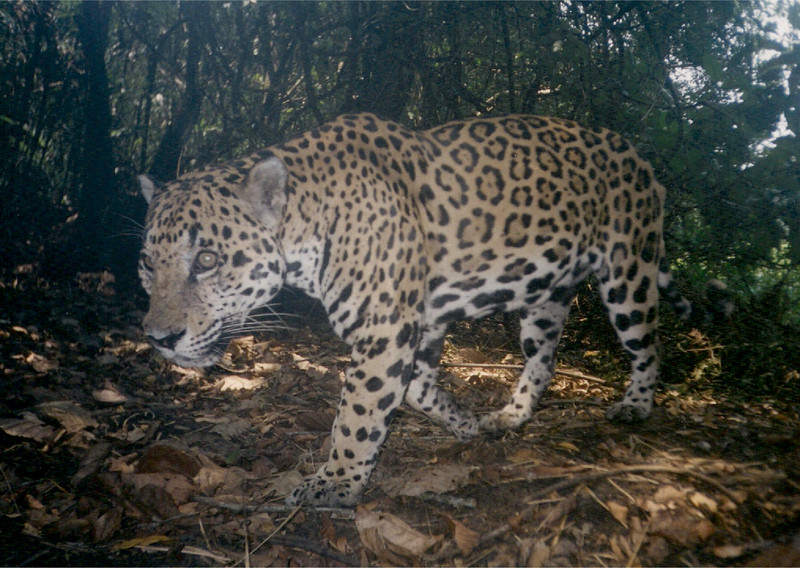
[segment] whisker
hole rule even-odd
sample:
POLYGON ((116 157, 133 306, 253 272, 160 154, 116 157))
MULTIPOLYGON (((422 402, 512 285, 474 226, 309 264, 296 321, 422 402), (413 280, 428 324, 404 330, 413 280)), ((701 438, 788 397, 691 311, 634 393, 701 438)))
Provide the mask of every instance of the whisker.
POLYGON ((135 237, 138 239, 143 239, 146 228, 143 223, 129 216, 119 213, 115 213, 113 214, 122 219, 126 222, 127 226, 123 227, 120 231, 114 232, 113 237, 135 237))
POLYGON ((232 315, 226 318, 221 324, 220 332, 223 337, 228 338, 259 332, 264 332, 283 331, 293 329, 282 319, 285 317, 298 317, 294 314, 284 314, 275 311, 266 306, 269 311, 254 314, 247 312, 232 315))

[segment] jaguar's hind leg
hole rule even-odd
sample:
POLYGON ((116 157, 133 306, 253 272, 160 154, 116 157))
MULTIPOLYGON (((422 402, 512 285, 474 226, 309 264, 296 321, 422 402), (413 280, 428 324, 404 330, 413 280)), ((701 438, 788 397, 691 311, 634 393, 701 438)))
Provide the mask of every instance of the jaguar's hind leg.
POLYGON ((474 413, 460 408, 453 398, 451 394, 439 387, 437 381, 438 369, 444 341, 446 326, 431 326, 424 329, 418 350, 416 354, 414 374, 406 392, 405 401, 413 408, 425 414, 434 421, 443 425, 461 440, 470 439, 478 433, 478 422, 474 413))
POLYGON ((611 406, 606 415, 611 420, 633 421, 646 419, 651 414, 658 377, 660 361, 658 350, 657 325, 658 315, 658 292, 657 285, 658 273, 655 262, 646 262, 635 258, 628 262, 618 262, 616 267, 608 272, 608 276, 599 279, 599 291, 608 311, 608 317, 623 347, 631 359, 631 379, 622 401, 611 406))
POLYGON ((541 397, 553 377, 555 368, 555 353, 574 294, 559 293, 557 298, 552 297, 544 304, 530 308, 521 315, 521 345, 526 361, 515 391, 509 403, 501 410, 490 413, 480 418, 480 429, 486 431, 495 431, 516 428, 528 420, 532 415, 541 397))

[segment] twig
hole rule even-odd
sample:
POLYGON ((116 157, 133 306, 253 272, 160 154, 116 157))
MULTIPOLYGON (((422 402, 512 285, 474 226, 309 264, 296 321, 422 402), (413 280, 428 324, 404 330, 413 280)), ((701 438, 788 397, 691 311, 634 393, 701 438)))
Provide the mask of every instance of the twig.
POLYGON ((340 554, 331 550, 324 545, 303 538, 283 535, 276 535, 271 539, 274 544, 307 551, 325 558, 331 559, 346 566, 359 566, 360 564, 354 556, 340 554))
MULTIPOLYGON (((254 553, 258 550, 268 542, 274 537, 291 521, 300 510, 302 506, 298 505, 293 508, 293 509, 289 515, 283 520, 279 526, 274 529, 272 533, 267 536, 264 540, 253 549, 251 553, 254 553)), ((249 567, 249 556, 246 556, 244 560, 249 567)))
POLYGON ((524 369, 524 365, 514 364, 486 363, 441 363, 439 367, 448 368, 476 368, 497 369, 520 370, 524 369))
POLYGON ((563 400, 550 399, 546 400, 542 400, 536 404, 540 408, 555 407, 560 406, 573 407, 585 405, 586 406, 604 406, 603 403, 596 400, 563 400))
MULTIPOLYGON (((180 553, 191 556, 196 556, 210 559, 221 564, 225 564, 230 561, 230 558, 195 546, 185 546, 180 549, 180 553)), ((155 545, 138 545, 133 547, 140 551, 148 553, 167 553, 171 552, 172 548, 167 546, 155 545)))
POLYGON ((585 380, 599 384, 607 384, 609 381, 596 377, 577 371, 573 371, 562 369, 557 369, 554 373, 566 376, 585 380))
MULTIPOLYGON (((220 501, 200 495, 193 495, 192 500, 209 506, 240 513, 288 513, 294 511, 295 507, 282 504, 266 505, 268 504, 254 505, 235 503, 220 501)), ((341 517, 339 518, 350 519, 354 518, 354 510, 350 508, 332 507, 314 507, 314 512, 327 512, 341 517)))
MULTIPOLYGON (((489 363, 441 363, 439 367, 446 368, 473 368, 519 370, 523 370, 525 365, 513 364, 489 363)), ((557 369, 554 373, 570 377, 582 379, 592 382, 603 384, 608 382, 604 380, 578 371, 573 371, 562 369, 557 369)))
POLYGON ((8 488, 9 495, 17 515, 22 515, 15 498, 13 489, 9 479, 5 472, 5 470, 0 463, 0 470, 8 488))
POLYGON ((464 498, 451 495, 432 493, 434 492, 426 492, 420 495, 420 497, 423 501, 426 501, 441 504, 457 508, 469 508, 474 509, 476 506, 476 500, 473 498, 464 498))
POLYGON ((639 537, 636 542, 633 550, 626 564, 626 568, 629 568, 634 565, 634 562, 637 557, 647 535, 649 529, 652 522, 652 516, 648 521, 646 525, 643 529, 639 537))

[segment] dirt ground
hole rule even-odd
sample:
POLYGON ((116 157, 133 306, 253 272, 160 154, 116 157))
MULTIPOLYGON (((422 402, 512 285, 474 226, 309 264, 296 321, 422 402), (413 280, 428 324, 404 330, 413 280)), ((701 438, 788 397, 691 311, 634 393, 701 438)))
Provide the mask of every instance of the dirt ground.
MULTIPOLYGON (((137 294, 116 294, 104 275, 89 275, 72 286, 48 287, 21 273, 0 286, 0 367, 4 379, 0 408, 0 565, 224 565, 231 566, 382 565, 529 566, 800 565, 800 421, 796 401, 734 398, 720 390, 673 382, 660 389, 653 418, 639 425, 607 423, 603 410, 621 394, 625 360, 583 331, 595 325, 574 319, 566 334, 559 372, 534 418, 517 432, 460 443, 410 409, 400 411, 361 505, 354 510, 298 510, 283 506, 285 492, 326 460, 331 422, 349 352, 328 328, 303 317, 287 318, 287 329, 235 342, 221 365, 205 372, 177 368, 154 355, 138 328, 146 305, 137 294)), ((521 362, 508 318, 455 326, 446 344, 443 383, 479 413, 500 406, 507 398, 521 362)))

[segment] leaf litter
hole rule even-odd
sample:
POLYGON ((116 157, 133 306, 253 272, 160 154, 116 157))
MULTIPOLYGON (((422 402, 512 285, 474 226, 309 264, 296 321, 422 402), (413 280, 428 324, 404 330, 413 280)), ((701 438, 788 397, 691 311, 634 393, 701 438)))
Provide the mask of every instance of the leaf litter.
MULTIPOLYGON (((400 411, 363 501, 355 510, 296 510, 282 504, 286 492, 324 463, 348 351, 327 327, 311 320, 282 335, 238 339, 220 366, 205 372, 181 369, 156 358, 141 336, 142 299, 19 284, 2 290, 7 300, 0 315, 5 387, 0 409, 0 562, 6 564, 209 565, 478 565, 571 566, 594 565, 795 565, 800 551, 800 488, 795 471, 800 459, 797 406, 782 400, 734 401, 719 393, 666 385, 657 396, 658 405, 650 421, 633 426, 608 423, 603 416, 604 406, 619 395, 613 382, 598 381, 590 367, 562 368, 532 421, 520 430, 460 444, 413 410, 400 411)), ((454 326, 446 344, 442 383, 479 413, 504 404, 521 362, 505 319, 454 326)), ((605 352, 572 340, 568 329, 561 359, 575 364, 604 357, 605 352)))

